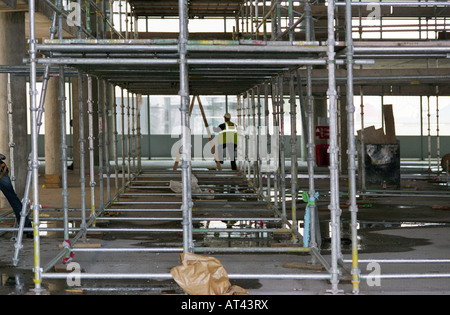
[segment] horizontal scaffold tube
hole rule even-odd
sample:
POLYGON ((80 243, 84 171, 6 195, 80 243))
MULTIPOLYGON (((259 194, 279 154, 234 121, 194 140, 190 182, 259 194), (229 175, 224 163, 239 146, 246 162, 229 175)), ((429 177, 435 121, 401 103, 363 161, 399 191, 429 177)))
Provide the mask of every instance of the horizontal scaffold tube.
MULTIPOLYGON (((309 252, 310 248, 300 247, 197 247, 193 248, 193 252, 198 252, 203 253, 207 252, 234 253, 278 253, 287 252, 291 253, 296 252, 309 252)), ((183 251, 183 247, 161 248, 140 248, 136 247, 130 248, 109 248, 87 247, 75 247, 70 250, 77 252, 132 252, 155 253, 178 253, 183 251)))
MULTIPOLYGON (((214 193, 205 192, 203 193, 192 193, 193 196, 197 196, 218 197, 256 197, 259 196, 255 193, 218 193, 214 192, 214 193)), ((124 193, 120 195, 123 196, 134 197, 155 196, 181 196, 181 193, 124 193)))
POLYGON ((148 52, 171 51, 178 51, 178 45, 138 45, 116 44, 115 45, 99 44, 94 45, 90 44, 52 44, 50 45, 42 44, 37 46, 38 50, 42 51, 63 52, 129 52, 148 52))
MULTIPOLYGON (((201 228, 199 229, 193 229, 193 233, 213 233, 217 232, 236 233, 277 233, 288 232, 291 230, 283 229, 276 229, 254 228, 229 228, 231 229, 223 228, 201 228)), ((87 233, 92 232, 125 232, 148 233, 166 233, 170 232, 177 233, 183 232, 182 228, 87 228, 86 231, 87 233)), ((64 231, 64 228, 40 228, 39 232, 57 232, 64 231)), ((18 228, 1 228, 0 231, 9 232, 13 232, 18 230, 18 228)), ((73 232, 81 231, 81 228, 69 228, 68 231, 73 232)), ((30 228, 24 228, 24 232, 30 232, 34 229, 30 228)), ((229 218, 222 218, 223 221, 229 221, 229 218)), ((257 221, 262 220, 258 219, 257 221)))
MULTIPOLYGON (((352 7, 353 6, 362 6, 366 7, 369 5, 380 6, 403 7, 432 7, 436 6, 439 7, 443 7, 450 6, 450 4, 446 1, 438 1, 420 2, 416 1, 402 2, 388 1, 380 2, 376 1, 378 2, 351 2, 352 7)), ((344 6, 347 4, 344 2, 335 2, 335 6, 344 6)))
POLYGON ((130 252, 137 253, 135 252, 144 253, 178 253, 183 252, 183 248, 182 247, 176 248, 177 247, 169 248, 139 248, 135 247, 131 248, 111 248, 81 247, 75 247, 71 249, 74 252, 101 252, 105 253, 116 252, 122 253, 120 252, 126 252, 124 253, 130 252))
POLYGON ((207 252, 230 253, 270 253, 291 252, 289 253, 296 252, 309 252, 311 248, 303 247, 197 247, 193 248, 193 252, 203 253, 207 252))
MULTIPOLYGON (((375 263, 394 264, 398 264, 396 263, 402 264, 406 263, 425 264, 432 264, 439 263, 437 264, 446 263, 450 263, 450 259, 359 259, 358 262, 363 263, 370 263, 377 262, 375 263)), ((353 261, 350 260, 344 260, 345 263, 349 263, 353 261)))
MULTIPOLYGON (((172 275, 169 273, 99 273, 81 273, 76 276, 81 280, 86 279, 158 279, 162 280, 173 279, 172 275)), ((330 279, 330 276, 327 274, 228 274, 228 279, 278 279, 282 280, 284 279, 295 280, 318 279, 330 279)), ((68 274, 64 273, 43 273, 42 276, 43 279, 67 279, 68 274)))
MULTIPOLYGON (((42 51, 61 52, 103 52, 107 53, 116 52, 145 52, 178 51, 178 45, 141 45, 137 44, 133 45, 119 44, 107 45, 109 44, 99 44, 95 45, 89 44, 72 44, 68 45, 64 44, 42 44, 37 46, 38 50, 42 51)), ((187 51, 203 51, 226 52, 251 52, 255 53, 264 52, 323 52, 326 50, 326 46, 318 45, 318 42, 312 42, 311 44, 307 43, 304 45, 270 45, 261 46, 249 45, 187 45, 187 51)))
MULTIPOLYGON (((272 218, 250 217, 202 217, 200 218, 192 218, 193 221, 280 221, 282 218, 272 218)), ((95 220, 100 221, 104 220, 107 221, 141 221, 139 220, 146 221, 181 221, 183 218, 161 217, 153 217, 149 218, 141 217, 102 217, 95 220)))
POLYGON ((450 46, 441 46, 435 47, 429 46, 411 47, 407 46, 397 47, 392 47, 386 46, 384 47, 354 47, 355 54, 362 53, 367 53, 371 54, 378 53, 385 54, 396 53, 400 54, 415 53, 420 53, 424 54, 429 53, 450 53, 450 46))
POLYGON ((360 277, 362 279, 396 279, 398 280, 403 279, 420 279, 441 278, 450 278, 450 273, 431 273, 427 274, 425 273, 423 274, 375 274, 365 275, 361 274, 360 277))
MULTIPOLYGON (((65 64, 96 65, 115 65, 119 64, 124 65, 178 65, 179 61, 178 59, 153 59, 131 58, 113 58, 109 59, 103 58, 38 58, 37 60, 38 64, 65 64)), ((188 59, 187 62, 190 65, 254 65, 258 66, 263 65, 271 65, 275 66, 286 65, 327 65, 327 59, 188 59)), ((360 65, 367 65, 374 64, 374 60, 355 60, 353 64, 360 65)), ((342 65, 345 64, 346 60, 336 60, 336 64, 342 65)))

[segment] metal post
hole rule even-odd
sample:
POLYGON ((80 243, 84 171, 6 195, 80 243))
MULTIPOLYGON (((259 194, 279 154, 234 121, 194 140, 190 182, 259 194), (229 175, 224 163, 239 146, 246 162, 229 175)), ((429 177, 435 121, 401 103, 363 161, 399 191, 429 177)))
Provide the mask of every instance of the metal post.
MULTIPOLYGON (((69 239, 68 222, 68 186, 67 182, 68 178, 67 171, 67 155, 66 132, 66 106, 65 87, 65 83, 64 66, 60 64, 59 69, 59 100, 60 104, 61 126, 61 149, 62 171, 61 175, 62 189, 63 202, 64 218, 64 242, 67 242, 69 239)), ((58 19, 58 36, 60 40, 63 39, 63 16, 59 14, 58 19)), ((62 0, 57 1, 58 8, 62 9, 62 0)))
POLYGON ((115 164, 114 168, 115 172, 115 193, 119 193, 119 181, 118 154, 118 141, 117 120, 117 112, 116 91, 116 86, 112 85, 113 101, 113 140, 114 144, 113 148, 115 164))
POLYGON ((262 193, 263 188, 262 179, 262 170, 261 151, 261 133, 262 129, 261 120, 261 100, 260 85, 258 85, 257 88, 257 113, 258 117, 257 138, 257 161, 258 183, 258 190, 261 195, 262 193))
POLYGON ((10 155, 9 153, 9 167, 11 182, 14 189, 15 189, 15 171, 14 154, 14 150, 15 142, 14 144, 13 125, 13 108, 11 90, 11 73, 7 73, 7 97, 8 119, 9 142, 10 155))
MULTIPOLYGON (((309 196, 310 199, 314 197, 316 193, 315 189, 314 172, 315 162, 314 119, 314 105, 313 107, 314 98, 312 92, 312 66, 308 65, 306 77, 307 81, 307 110, 308 114, 307 129, 307 164, 308 168, 309 196)), ((318 212, 316 205, 315 204, 309 206, 311 224, 310 235, 310 247, 320 249, 321 245, 321 241, 320 232, 318 212)), ((312 39, 312 18, 310 6, 308 2, 305 7, 306 17, 306 40, 309 41, 312 39)), ((313 254, 311 262, 316 263, 316 258, 313 254)), ((298 84, 300 88, 300 82, 298 79, 298 84)))
POLYGON ((40 257, 39 214, 40 207, 39 202, 38 164, 38 139, 37 116, 37 108, 36 71, 36 48, 35 25, 35 0, 29 0, 29 19, 30 37, 29 44, 30 66, 30 104, 31 126, 31 139, 32 145, 31 160, 33 187, 33 202, 32 207, 33 211, 34 245, 34 268, 33 266, 35 291, 36 293, 42 291, 41 285, 42 279, 42 270, 40 261, 40 257))
POLYGON ((267 170, 266 169, 267 185, 267 197, 269 201, 270 199, 271 192, 270 177, 270 157, 269 153, 271 140, 270 134, 269 121, 269 83, 265 81, 264 86, 264 96, 265 114, 264 112, 265 118, 265 133, 266 137, 265 148, 265 154, 267 170))
MULTIPOLYGON (((242 116, 241 118, 242 113, 241 102, 241 95, 237 95, 237 111, 238 131, 238 138, 237 157, 237 161, 238 165, 237 166, 239 170, 242 170, 243 165, 242 163, 242 159, 243 139, 243 130, 244 126, 242 122, 242 116)), ((220 160, 224 157, 219 157, 220 160)))
MULTIPOLYGON (((276 145, 278 150, 279 132, 279 126, 277 116, 277 111, 278 113, 277 106, 278 101, 277 98, 277 89, 276 80, 277 79, 273 78, 271 83, 272 91, 272 103, 273 125, 273 135, 277 137, 274 140, 272 137, 272 142, 273 140, 277 141, 276 145)), ((273 171, 274 177, 274 204, 277 209, 278 207, 278 185, 279 181, 278 170, 279 170, 278 165, 278 159, 274 159, 274 167, 277 169, 273 171)), ((283 223, 286 223, 286 214, 282 215, 283 223)), ((271 150, 271 154, 279 154, 279 152, 272 152, 271 150)), ((272 143, 272 149, 274 148, 274 144, 272 143)))
POLYGON ((354 115, 355 109, 353 101, 354 94, 353 83, 353 50, 352 27, 352 23, 351 0, 346 0, 346 31, 347 65, 347 119, 348 141, 348 168, 349 190, 349 198, 350 204, 349 208, 351 215, 352 251, 352 272, 353 293, 355 294, 359 293, 360 273, 358 262, 358 250, 357 217, 358 209, 356 201, 356 172, 355 159, 356 155, 354 131, 354 115))
POLYGON ((121 146, 122 166, 122 187, 126 186, 125 185, 125 124, 124 122, 125 116, 124 93, 123 88, 121 88, 121 125, 122 131, 121 142, 121 146))
POLYGON ((137 95, 136 93, 132 93, 131 114, 131 145, 132 165, 132 169, 134 174, 138 173, 137 172, 136 167, 136 113, 136 101, 137 95))
POLYGON ((192 233, 192 208, 193 204, 192 200, 191 181, 191 139, 189 119, 189 87, 188 78, 187 55, 186 45, 188 38, 188 27, 187 4, 187 0, 179 0, 178 4, 179 14, 179 50, 180 84, 180 88, 179 92, 180 98, 181 124, 182 130, 182 184, 183 188, 182 197, 183 225, 183 247, 185 252, 192 251, 193 246, 192 233))
POLYGON ((364 160, 365 153, 365 149, 364 128, 364 97, 363 88, 364 87, 360 86, 360 100, 361 106, 360 104, 361 128, 360 149, 360 157, 359 161, 361 165, 359 166, 360 174, 361 189, 362 193, 366 193, 365 169, 365 158, 364 160))
POLYGON ((104 133, 103 131, 105 150, 105 162, 107 179, 106 183, 107 199, 109 203, 112 197, 111 194, 111 185, 110 181, 111 179, 110 156, 110 147, 109 126, 109 122, 108 115, 110 108, 110 103, 108 89, 108 83, 106 80, 102 80, 102 86, 104 98, 104 104, 102 113, 103 117, 103 121, 104 133))
POLYGON ((148 137, 148 159, 151 160, 151 120, 150 116, 151 112, 150 95, 147 95, 147 119, 148 137))
POLYGON ((131 91, 127 90, 127 167, 128 181, 132 180, 131 179, 131 128, 130 107, 131 109, 130 100, 130 92, 131 91))
POLYGON ((335 0, 329 0, 328 5, 328 42, 327 40, 328 49, 327 53, 328 59, 328 85, 329 108, 330 130, 330 145, 329 149, 330 157, 330 203, 329 207, 331 214, 332 249, 331 270, 332 275, 331 284, 332 284, 331 293, 336 294, 339 292, 338 287, 339 282, 338 257, 340 243, 339 234, 340 225, 338 219, 340 215, 339 200, 339 193, 338 154, 339 148, 337 144, 337 97, 336 86, 335 43, 335 39, 334 24, 335 16, 334 12, 335 8, 335 0))
POLYGON ((104 200, 104 183, 103 179, 104 169, 104 146, 103 141, 104 143, 103 134, 104 134, 103 129, 104 128, 103 123, 104 123, 103 116, 103 109, 105 105, 105 100, 103 92, 103 80, 99 77, 97 78, 98 96, 98 110, 97 108, 98 116, 98 146, 99 176, 98 178, 99 182, 99 186, 100 208, 103 212, 105 203, 104 200))
MULTIPOLYGON (((13 265, 17 267, 18 261, 19 252, 23 247, 22 243, 24 224, 25 226, 25 219, 27 215, 27 208, 30 201, 30 191, 32 184, 33 176, 33 163, 32 161, 33 157, 33 153, 30 153, 29 159, 27 176, 26 185, 22 202, 21 218, 19 224, 19 228, 16 240, 15 247, 15 251, 13 259, 13 265)), ((46 65, 44 70, 42 87, 41 94, 40 103, 37 109, 36 119, 36 123, 37 133, 39 136, 39 131, 42 119, 44 103, 49 76, 50 65, 46 65)), ((56 23, 57 17, 56 13, 53 14, 52 23, 50 29, 50 39, 54 39, 56 32, 56 23)), ((30 81, 30 94, 31 98, 35 97, 31 94, 32 89, 31 88, 31 79, 30 81)), ((33 107, 29 107, 31 112, 34 110, 33 107)), ((36 50, 35 44, 33 49, 36 50)), ((30 18, 30 24, 31 22, 31 16, 30 18)), ((32 145, 32 150, 34 149, 32 145)), ((31 43, 31 36, 30 41, 31 43)), ((31 44, 30 47, 31 50, 31 44)), ((31 66, 30 69, 31 72, 31 66)))
POLYGON ((420 96, 420 153, 420 158, 423 162, 424 159, 423 150, 423 113, 423 96, 420 96))
POLYGON ((294 40, 294 31, 293 24, 294 26, 293 9, 293 0, 289 0, 288 14, 289 16, 289 23, 288 27, 289 33, 289 41, 292 43, 294 40))
POLYGON ((142 166, 141 161, 142 156, 141 149, 141 126, 140 122, 141 114, 140 114, 143 102, 142 95, 139 94, 137 99, 136 108, 136 141, 137 161, 137 169, 136 174, 140 174, 142 166))
MULTIPOLYGON (((81 215, 82 221, 80 226, 83 230, 87 228, 86 221, 86 209, 85 200, 86 196, 85 181, 86 183, 85 174, 85 142, 86 142, 84 134, 84 112, 83 89, 83 76, 80 70, 78 73, 78 90, 79 112, 79 139, 80 161, 80 183, 81 205, 81 215)), ((86 233, 84 233, 82 238, 86 238, 86 233)))
POLYGON ((244 177, 246 177, 247 182, 249 180, 248 163, 249 141, 249 135, 248 126, 249 122, 247 121, 248 117, 247 118, 248 104, 248 91, 242 93, 242 101, 241 105, 242 107, 241 113, 241 117, 243 129, 242 128, 243 135, 242 140, 243 138, 243 160, 242 173, 244 177))
POLYGON ((437 175, 440 176, 440 165, 441 161, 440 154, 440 147, 439 118, 439 88, 440 87, 436 86, 436 157, 437 171, 437 175))
MULTIPOLYGON (((291 192, 292 202, 291 206, 292 220, 292 233, 294 238, 297 238, 298 230, 297 215, 296 211, 297 203, 297 142, 297 113, 296 98, 294 80, 294 73, 290 71, 290 78, 289 82, 290 92, 290 106, 291 128, 291 138, 290 142, 291 146, 291 192)), ((306 221, 305 223, 305 232, 306 230, 306 221)), ((301 86, 298 87, 301 89, 301 86)))
POLYGON ((257 174, 258 170, 258 164, 257 166, 258 161, 257 156, 257 146, 256 113, 256 109, 255 92, 253 87, 251 90, 251 108, 252 112, 251 113, 252 117, 251 134, 251 138, 250 144, 251 148, 250 161, 252 166, 253 172, 253 183, 254 187, 257 187, 258 176, 257 174))
POLYGON ((251 102, 254 102, 249 94, 249 91, 246 92, 247 96, 247 104, 246 109, 247 107, 247 118, 246 127, 247 125, 246 132, 246 145, 247 149, 246 154, 246 158, 247 166, 246 164, 247 172, 247 179, 250 183, 251 169, 251 165, 252 165, 250 157, 252 149, 252 144, 250 140, 251 138, 252 133, 251 122, 251 102))
POLYGON ((427 107, 428 111, 427 115, 428 121, 428 167, 429 165, 428 170, 429 179, 431 176, 431 120, 430 101, 430 97, 428 94, 427 99, 427 107))
MULTIPOLYGON (((95 140, 94 134, 93 111, 93 100, 92 81, 92 77, 88 74, 88 102, 87 100, 88 106, 88 112, 89 134, 88 138, 89 142, 89 149, 90 171, 90 176, 91 198, 91 212, 90 216, 91 218, 95 217, 95 188, 96 184, 95 180, 94 159, 94 138, 95 140)), ((92 226, 95 227, 95 221, 92 226)))
MULTIPOLYGON (((286 185, 285 162, 285 141, 284 134, 285 136, 284 127, 284 106, 283 83, 283 77, 282 75, 278 77, 278 89, 279 99, 278 106, 279 110, 280 134, 279 140, 280 142, 280 170, 281 182, 280 186, 281 192, 280 197, 281 195, 282 211, 283 215, 285 218, 287 217, 286 212, 286 185)), ((294 227, 295 222, 293 222, 294 227)))

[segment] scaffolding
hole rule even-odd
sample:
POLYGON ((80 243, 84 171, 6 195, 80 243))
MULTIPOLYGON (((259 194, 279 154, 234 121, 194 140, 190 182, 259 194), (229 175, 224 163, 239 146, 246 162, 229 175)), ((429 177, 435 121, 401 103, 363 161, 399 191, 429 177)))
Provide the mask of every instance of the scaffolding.
MULTIPOLYGON (((141 252, 154 253, 158 252, 309 253, 313 263, 324 266, 324 273, 264 274, 229 274, 229 279, 304 279, 331 280, 331 294, 340 293, 339 283, 350 262, 353 293, 359 293, 359 282, 369 276, 361 273, 358 256, 356 154, 354 112, 354 65, 372 65, 375 59, 388 57, 393 53, 399 58, 426 58, 427 54, 447 55, 450 51, 450 44, 441 42, 406 42, 390 45, 384 42, 353 42, 353 9, 367 4, 359 2, 329 0, 327 7, 326 42, 316 41, 312 10, 317 9, 307 1, 301 2, 302 14, 292 1, 241 1, 238 11, 230 2, 225 1, 217 14, 227 15, 237 11, 235 38, 231 40, 189 40, 188 23, 191 14, 202 14, 204 7, 192 0, 188 11, 188 0, 170 1, 178 5, 179 39, 136 39, 137 27, 133 29, 141 8, 125 0, 135 11, 125 13, 126 31, 115 29, 105 8, 108 1, 101 1, 103 8, 89 0, 85 11, 94 10, 103 18, 95 23, 95 37, 90 19, 79 17, 78 39, 62 39, 63 18, 68 18, 60 0, 55 3, 46 1, 54 10, 50 38, 42 43, 37 42, 35 34, 35 0, 29 0, 30 21, 29 64, 32 127, 31 132, 32 145, 24 204, 15 247, 14 264, 18 262, 22 241, 29 194, 32 189, 31 207, 33 214, 35 291, 40 292, 44 279, 66 279, 66 274, 51 272, 51 268, 62 259, 68 263, 76 252, 109 252, 118 253, 141 252), (41 228, 40 223, 41 208, 38 181, 38 136, 49 72, 54 65, 58 67, 62 117, 65 111, 64 78, 75 67, 74 76, 78 83, 81 170, 85 164, 85 143, 88 144, 91 197, 91 213, 85 213, 85 172, 80 172, 82 207, 79 228, 69 227, 69 206, 67 200, 67 173, 63 173, 63 228, 41 228), (191 96, 212 93, 238 96, 238 155, 239 173, 193 171, 191 163, 191 141, 189 112, 191 96), (141 163, 139 112, 139 95, 150 95, 155 93, 180 95, 181 131, 181 171, 147 172, 142 170, 141 163), (327 93, 330 129, 329 204, 331 226, 331 258, 328 262, 321 254, 317 207, 314 201, 320 196, 315 188, 313 105, 313 72, 316 67, 326 67, 327 93), (338 97, 336 69, 344 65, 346 72, 349 200, 351 217, 352 259, 344 259, 341 249, 340 218, 339 157, 343 151, 338 142, 338 97), (134 248, 76 248, 75 244, 86 237, 88 232, 182 233, 182 247, 134 248), (286 171, 284 116, 285 111, 284 94, 286 81, 289 90, 291 135, 297 135, 296 116, 300 114, 306 140, 309 189, 303 193, 303 200, 307 199, 304 234, 299 233, 297 169, 297 140, 292 136, 290 143, 291 174, 288 182, 286 171), (268 233, 286 233, 290 235, 289 244, 297 246, 276 247, 260 246, 234 247, 195 246, 194 235, 210 233, 248 233, 253 236, 268 233), (198 221, 221 221, 222 216, 196 218, 192 215, 205 204, 219 213, 225 211, 216 200, 196 200, 197 197, 223 197, 231 207, 230 212, 240 208, 239 197, 246 197, 245 205, 253 204, 254 216, 231 216, 226 221, 265 222, 263 226, 248 225, 237 228, 194 227, 198 221), (179 228, 111 228, 97 227, 107 213, 117 212, 144 213, 162 212, 168 216, 106 218, 112 221, 173 221, 182 223, 179 228), (50 261, 43 265, 40 256, 40 235, 41 231, 64 231, 63 249, 50 261), (95 203, 96 192, 94 142, 98 136, 98 160, 100 205, 95 203), (193 192, 191 180, 194 174, 204 186, 214 185, 215 193, 193 192), (169 180, 182 180, 182 194, 153 192, 159 189, 168 189, 169 180), (121 113, 108 98, 108 89, 115 91, 116 85, 121 91, 121 113), (43 92, 38 103, 36 87, 38 66, 43 66, 43 92), (115 188, 111 187, 110 127, 113 137, 115 188), (166 196, 169 201, 122 201, 123 197, 150 198, 156 195, 166 196), (98 122, 94 122, 93 80, 98 82, 98 122), (82 113, 87 110, 89 117, 87 143, 83 132, 85 124, 82 113), (345 6, 345 25, 339 25, 336 13, 345 6), (272 101, 273 135, 269 131, 269 97, 272 101), (122 136, 117 133, 117 114, 122 116, 122 136), (222 185, 213 181, 218 178, 233 181, 232 185, 222 185), (82 86, 85 79, 88 87, 86 109, 82 86), (119 187, 119 141, 121 145, 121 182, 119 187), (294 40, 300 27, 305 41, 294 40), (113 110, 113 126, 108 125, 108 113, 113 110), (346 42, 336 40, 342 28, 346 42), (234 193, 239 185, 250 191, 234 193), (306 67, 306 77, 301 77, 300 67, 306 67), (291 197, 291 212, 288 211, 287 197, 291 197), (104 200, 104 176, 108 200, 104 200), (94 134, 95 124, 100 125, 98 134, 94 134), (271 23, 271 33, 267 32, 267 23, 271 23), (297 98, 301 105, 298 113, 297 98)), ((173 279, 170 273, 86 273, 79 274, 81 279, 173 279)), ((447 8, 450 4, 443 2, 400 2, 380 2, 379 6, 447 8)), ((449 278, 450 274, 421 274, 379 275, 385 278, 449 278)), ((448 263, 450 260, 383 260, 379 263, 448 263)), ((63 166, 67 162, 64 120, 62 126, 63 166)), ((122 24, 122 1, 119 2, 120 24, 122 24)), ((3 231, 18 231, 12 227, 3 231)))

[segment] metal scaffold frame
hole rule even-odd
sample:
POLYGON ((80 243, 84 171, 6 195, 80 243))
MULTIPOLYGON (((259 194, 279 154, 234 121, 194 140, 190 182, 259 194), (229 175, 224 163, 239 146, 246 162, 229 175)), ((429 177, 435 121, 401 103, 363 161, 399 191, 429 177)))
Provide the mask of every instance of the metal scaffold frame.
MULTIPOLYGON (((22 233, 29 230, 24 227, 31 188, 33 192, 32 200, 34 247, 34 291, 41 292, 43 279, 66 279, 66 274, 50 272, 51 268, 62 259, 67 263, 76 252, 112 252, 116 253, 139 252, 153 252, 294 253, 310 253, 313 264, 321 264, 327 272, 311 274, 229 274, 229 279, 304 279, 331 280, 331 294, 340 293, 339 283, 346 263, 351 263, 351 276, 354 294, 359 293, 359 282, 369 276, 361 274, 358 255, 358 218, 356 168, 355 160, 357 152, 354 140, 354 65, 372 64, 372 59, 398 50, 393 47, 366 47, 354 44, 352 38, 352 6, 360 5, 349 0, 344 3, 329 0, 327 10, 327 42, 322 43, 315 41, 310 2, 304 1, 305 12, 295 21, 293 1, 288 1, 288 27, 282 32, 280 20, 280 1, 273 1, 270 8, 260 21, 257 1, 242 7, 241 13, 251 8, 251 28, 246 30, 251 34, 263 27, 265 40, 269 37, 266 33, 266 23, 269 19, 272 24, 271 41, 260 42, 246 39, 226 42, 223 46, 212 40, 201 43, 189 40, 187 6, 187 0, 178 0, 179 24, 179 40, 147 40, 129 39, 128 17, 125 37, 106 17, 100 28, 96 23, 97 33, 104 37, 84 40, 83 36, 92 37, 91 26, 86 19, 86 28, 78 25, 78 40, 62 40, 63 13, 61 0, 51 6, 55 9, 49 40, 39 45, 35 35, 35 0, 29 0, 30 29, 29 54, 31 133, 32 142, 26 191, 19 228, 0 229, 4 231, 18 231, 13 261, 16 265, 22 245, 22 233), (244 66, 253 71, 262 66, 267 73, 256 76, 243 88, 238 84, 225 91, 238 95, 238 162, 241 173, 217 172, 216 176, 230 176, 247 184, 255 192, 244 194, 257 201, 249 201, 269 208, 275 216, 264 220, 281 222, 281 228, 241 228, 239 232, 258 233, 289 232, 293 244, 303 242, 303 246, 289 247, 199 247, 194 244, 193 233, 229 232, 229 229, 194 228, 193 209, 200 203, 192 199, 202 194, 193 192, 192 181, 190 118, 189 113, 190 98, 205 91, 199 87, 206 82, 189 82, 198 71, 213 72, 223 66, 226 70, 225 75, 235 75, 244 66), (88 144, 91 194, 91 213, 87 216, 85 206, 86 193, 84 172, 80 172, 82 206, 79 219, 80 228, 69 228, 69 206, 67 200, 67 169, 63 166, 63 228, 41 228, 40 223, 41 211, 38 176, 38 139, 49 72, 52 65, 58 65, 61 117, 65 117, 65 66, 77 67, 76 77, 78 81, 80 163, 83 170, 85 163, 85 144, 88 144), (181 201, 153 202, 123 202, 122 205, 161 205, 163 209, 114 209, 113 205, 121 205, 120 196, 139 196, 152 194, 126 193, 137 182, 140 189, 147 176, 163 176, 157 172, 143 172, 141 165, 139 103, 139 80, 152 72, 158 81, 166 68, 178 76, 181 120, 181 172, 165 172, 164 176, 181 179, 182 186, 181 201), (318 197, 314 181, 313 66, 325 66, 327 70, 330 129, 330 182, 331 258, 328 262, 320 252, 320 234, 317 208, 314 202, 318 197), (352 259, 347 261, 341 252, 339 166, 338 123, 336 69, 339 64, 347 67, 347 111, 349 200, 351 217, 352 259), (181 232, 183 236, 182 248, 74 248, 75 242, 86 238, 87 233, 96 231, 152 233, 181 232), (172 220, 181 222, 181 228, 164 229, 148 228, 101 228, 96 226, 105 212, 128 211, 149 212, 160 210, 170 213, 179 212, 181 217, 147 218, 146 220, 172 220), (301 197, 308 200, 305 211, 305 229, 302 236, 298 230, 297 203, 300 199, 297 178, 297 114, 301 115, 306 140, 309 190, 301 197), (41 262, 40 231, 64 231, 63 249, 43 267, 41 262), (285 107, 284 86, 286 82, 289 92, 291 137, 290 146, 290 196, 287 192, 284 119, 285 107), (344 53, 337 50, 335 19, 336 7, 345 6, 346 39, 344 53), (98 163, 100 204, 96 205, 94 140, 98 136, 98 163), (110 144, 108 128, 112 129, 114 154, 115 194, 111 192, 110 144), (98 82, 98 135, 94 134, 94 109, 93 80, 98 82), (116 85, 121 88, 121 112, 117 111, 114 91, 114 105, 108 98, 107 89, 115 90, 116 85), (37 65, 44 65, 43 85, 40 103, 37 99, 37 65), (305 42, 294 42, 294 29, 305 22, 305 42), (121 79, 114 68, 117 64, 131 70, 129 81, 121 79), (89 135, 85 139, 83 111, 87 111, 89 135), (269 131, 269 98, 272 105, 273 135, 269 131), (119 184, 118 145, 121 141, 121 188, 119 184), (122 133, 119 140, 116 115, 121 115, 122 133), (87 109, 85 106, 82 83, 87 80, 87 109), (114 117, 112 126, 108 125, 108 113, 113 109, 114 117), (109 25, 111 38, 115 35, 123 39, 105 40, 109 25), (300 78, 300 66, 306 66, 306 78, 300 78), (287 197, 291 198, 291 212, 287 211, 287 197), (106 202, 104 198, 104 174, 106 178, 106 202), (215 58, 204 57, 211 52, 217 53, 215 58), (255 53, 254 59, 247 58, 247 53, 255 53), (288 42, 277 41, 287 35, 288 42), (286 57, 274 57, 278 53, 283 53, 286 57), (38 57, 38 53, 46 54, 45 58, 38 57), (300 113, 297 107, 297 97, 300 104, 300 113), (139 67, 144 68, 141 78, 139 67), (305 81, 306 93, 302 95, 305 81), (77 233, 70 239, 70 232, 77 233)), ((80 274, 80 279, 173 279, 170 273, 87 273, 80 274)), ((438 277, 449 278, 450 274, 402 274, 379 276, 392 279, 438 277)), ((449 263, 450 260, 410 260, 377 260, 381 263, 449 263)), ((62 161, 66 164, 65 122, 62 118, 62 161)), ((427 47, 427 53, 450 51, 448 47, 427 47)), ((407 55, 418 52, 412 47, 402 47, 407 55)), ((244 218, 248 221, 261 220, 256 216, 244 218)), ((229 197, 224 186, 224 192, 216 195, 229 197)), ((397 5, 414 6, 416 2, 397 5)), ((194 172, 200 179, 205 174, 194 172)), ((141 90, 150 94, 156 90, 141 90)), ((107 218, 111 220, 120 220, 124 218, 107 218)), ((94 10, 102 11, 95 5, 94 10)), ((439 2, 432 5, 445 5, 439 2)))

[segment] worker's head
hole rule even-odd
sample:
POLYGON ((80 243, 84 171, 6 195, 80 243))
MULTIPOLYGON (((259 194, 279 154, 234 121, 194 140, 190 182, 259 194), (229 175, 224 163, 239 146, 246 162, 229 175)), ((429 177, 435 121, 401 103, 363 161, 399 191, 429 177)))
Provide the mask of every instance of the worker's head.
POLYGON ((225 122, 226 121, 230 121, 231 117, 231 114, 227 113, 224 115, 225 122))

